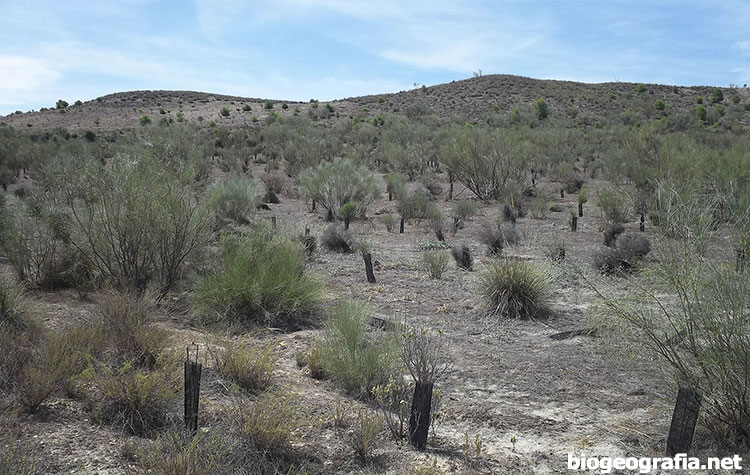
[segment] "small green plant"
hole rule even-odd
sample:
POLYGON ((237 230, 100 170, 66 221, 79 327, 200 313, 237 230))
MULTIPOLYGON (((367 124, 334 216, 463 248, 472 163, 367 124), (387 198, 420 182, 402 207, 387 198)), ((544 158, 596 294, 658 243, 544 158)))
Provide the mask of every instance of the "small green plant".
POLYGON ((704 106, 700 105, 695 107, 694 112, 695 117, 698 122, 702 124, 706 122, 707 118, 707 110, 704 106))
POLYGON ((470 467, 476 466, 481 458, 484 447, 484 444, 481 438, 481 435, 477 433, 474 437, 470 437, 469 432, 464 432, 464 442, 462 447, 462 451, 465 463, 470 467))
POLYGON ((365 462, 370 459, 378 437, 383 427, 383 418, 377 413, 365 410, 360 410, 355 421, 352 442, 355 454, 361 462, 365 462))
POLYGON ((450 249, 450 246, 446 242, 442 241, 434 241, 428 240, 426 241, 420 241, 416 246, 416 251, 424 251, 441 250, 450 249))
POLYGON ((60 99, 56 102, 55 109, 61 110, 67 108, 69 104, 67 101, 60 99))
POLYGON ((532 108, 536 117, 540 121, 542 121, 548 117, 549 112, 547 102, 542 98, 538 98, 533 104, 532 108))
POLYGON ((641 94, 645 93, 647 90, 647 88, 644 83, 643 85, 642 83, 636 86, 636 93, 641 94))
POLYGON ((250 392, 259 392, 266 389, 270 384, 275 365, 272 346, 255 349, 239 343, 226 344, 223 350, 209 350, 221 377, 236 384, 241 388, 250 392))
POLYGON ((389 195, 389 199, 391 199, 395 196, 396 197, 403 196, 405 189, 406 177, 400 173, 392 172, 386 176, 386 188, 389 195))
POLYGON ((346 202, 339 210, 339 214, 344 221, 345 226, 344 229, 348 229, 350 224, 351 220, 355 218, 357 214, 359 206, 356 202, 346 202))
POLYGON ((396 332, 384 332, 376 337, 368 336, 369 324, 372 318, 372 312, 365 304, 352 301, 345 301, 338 305, 327 320, 323 336, 318 342, 321 362, 327 376, 348 392, 359 395, 370 395, 376 386, 386 384, 400 368, 398 362, 398 342, 396 332))
POLYGON ((142 115, 139 120, 141 126, 145 126, 151 123, 152 122, 151 118, 147 115, 142 115))
POLYGON ((222 107, 221 111, 220 112, 221 116, 225 117, 229 117, 230 113, 230 110, 226 107, 222 107))
POLYGON ((246 112, 251 111, 251 106, 249 104, 245 104, 242 106, 242 110, 246 112))
POLYGON ((711 103, 714 104, 721 103, 724 99, 723 93, 721 89, 717 87, 715 87, 712 92, 711 99, 711 103))
POLYGON ((656 99, 653 104, 654 109, 658 111, 662 111, 665 110, 665 103, 660 99, 656 99))
POLYGON ((548 302, 551 282, 547 274, 529 262, 514 260, 505 260, 491 266, 480 278, 479 289, 486 303, 488 315, 500 317, 527 319, 537 316, 545 309, 548 302))
POLYGON ((264 106, 265 110, 272 110, 274 106, 274 105, 273 101, 267 99, 267 100, 264 101, 264 106))
POLYGON ((703 104, 703 100, 702 96, 697 96, 696 99, 696 103, 699 104, 703 104))
POLYGON ((306 417, 303 417, 301 410, 297 402, 297 395, 289 389, 284 390, 279 389, 266 391, 259 396, 253 405, 241 405, 238 410, 241 423, 241 434, 248 439, 257 447, 263 450, 276 451, 288 445, 296 431, 309 423, 306 417))
POLYGON ((425 251, 423 254, 423 260, 425 268, 432 279, 441 279, 442 275, 447 268, 450 258, 450 253, 444 250, 436 250, 432 251, 425 251))

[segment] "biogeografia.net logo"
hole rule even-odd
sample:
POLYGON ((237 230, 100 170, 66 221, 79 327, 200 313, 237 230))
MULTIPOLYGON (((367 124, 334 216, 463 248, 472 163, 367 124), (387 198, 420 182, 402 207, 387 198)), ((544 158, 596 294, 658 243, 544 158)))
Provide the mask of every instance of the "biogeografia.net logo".
POLYGON ((610 473, 614 470, 636 470, 640 473, 646 474, 661 470, 709 470, 713 469, 730 470, 742 470, 742 459, 738 454, 731 457, 708 457, 704 463, 698 457, 689 457, 685 454, 677 454, 673 457, 588 457, 583 454, 577 456, 568 452, 568 460, 567 469, 573 471, 597 471, 604 474, 610 473))

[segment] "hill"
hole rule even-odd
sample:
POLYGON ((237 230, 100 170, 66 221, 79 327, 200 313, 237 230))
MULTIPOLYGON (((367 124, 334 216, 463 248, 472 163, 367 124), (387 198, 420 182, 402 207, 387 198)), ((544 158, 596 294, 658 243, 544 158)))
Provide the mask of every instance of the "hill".
POLYGON ((179 120, 178 112, 182 111, 182 120, 214 122, 230 128, 250 126, 261 121, 271 112, 286 116, 297 114, 320 121, 336 116, 369 118, 394 113, 416 116, 434 114, 440 119, 476 123, 488 120, 505 120, 516 106, 523 121, 532 117, 531 103, 543 97, 549 106, 549 118, 565 127, 604 125, 608 123, 658 119, 664 117, 690 120, 701 97, 709 114, 719 118, 729 114, 732 124, 748 125, 745 104, 750 103, 750 92, 745 88, 722 88, 723 99, 719 104, 710 105, 714 88, 706 86, 684 87, 665 85, 616 82, 592 84, 567 81, 533 79, 509 75, 488 75, 400 92, 339 99, 323 104, 231 96, 189 91, 132 91, 115 93, 60 110, 53 109, 9 115, 0 120, 21 130, 40 131, 63 127, 71 131, 82 130, 107 131, 138 127, 144 115, 154 122, 179 120), (663 111, 654 107, 657 100, 663 103, 663 111))

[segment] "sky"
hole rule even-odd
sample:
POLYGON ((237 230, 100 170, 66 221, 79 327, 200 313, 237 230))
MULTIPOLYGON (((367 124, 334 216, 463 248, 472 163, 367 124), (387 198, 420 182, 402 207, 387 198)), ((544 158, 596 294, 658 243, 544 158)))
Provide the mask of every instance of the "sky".
POLYGON ((471 77, 476 72, 589 82, 621 81, 665 84, 729 86, 750 83, 750 2, 745 0, 547 0, 439 0, 425 1, 391 0, 0 0, 0 115, 53 106, 58 99, 87 101, 106 94, 130 90, 187 90, 282 100, 332 99, 399 91, 471 77))

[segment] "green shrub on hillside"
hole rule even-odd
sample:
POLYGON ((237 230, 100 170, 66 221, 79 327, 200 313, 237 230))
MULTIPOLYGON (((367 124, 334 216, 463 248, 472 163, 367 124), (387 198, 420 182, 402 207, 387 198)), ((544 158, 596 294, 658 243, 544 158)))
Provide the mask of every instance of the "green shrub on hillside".
POLYGON ((351 202, 357 203, 357 216, 363 216, 367 207, 380 195, 382 187, 382 179, 366 167, 359 165, 348 159, 342 159, 322 164, 316 168, 305 170, 300 176, 300 182, 308 197, 336 215, 344 204, 351 202))
POLYGON ((320 297, 321 283, 305 274, 306 255, 299 243, 278 235, 269 237, 263 229, 255 229, 239 235, 223 235, 220 245, 220 259, 215 269, 197 281, 194 298, 198 317, 207 322, 216 321, 245 324, 252 323, 274 324, 303 320, 316 309, 320 297))

